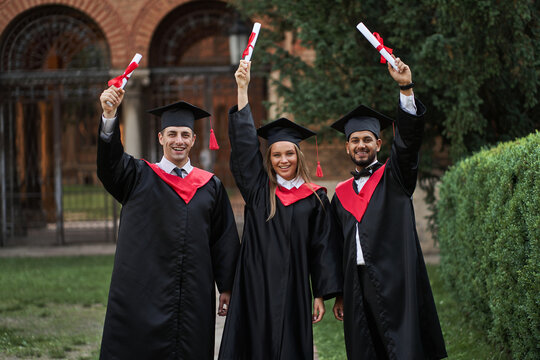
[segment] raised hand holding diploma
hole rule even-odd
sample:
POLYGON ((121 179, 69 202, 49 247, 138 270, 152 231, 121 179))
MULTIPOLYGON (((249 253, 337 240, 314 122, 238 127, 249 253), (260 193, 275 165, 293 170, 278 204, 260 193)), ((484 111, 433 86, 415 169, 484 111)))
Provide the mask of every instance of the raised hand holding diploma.
POLYGON ((388 61, 396 71, 399 71, 392 56, 390 55, 393 50, 383 45, 382 37, 377 33, 372 34, 361 21, 357 26, 357 28, 372 45, 378 50, 381 55, 381 63, 386 62, 382 60, 388 61))
POLYGON ((252 33, 251 34, 249 38, 247 46, 242 55, 242 58, 247 61, 250 61, 251 58, 253 53, 255 44, 257 40, 261 26, 261 24, 257 22, 256 22, 253 27, 252 33))
MULTIPOLYGON (((126 85, 134 70, 137 68, 139 63, 142 58, 141 54, 136 53, 132 60, 122 75, 108 81, 108 86, 114 86, 120 89, 124 89, 126 85)), ((114 105, 112 103, 108 103, 109 107, 114 105)))

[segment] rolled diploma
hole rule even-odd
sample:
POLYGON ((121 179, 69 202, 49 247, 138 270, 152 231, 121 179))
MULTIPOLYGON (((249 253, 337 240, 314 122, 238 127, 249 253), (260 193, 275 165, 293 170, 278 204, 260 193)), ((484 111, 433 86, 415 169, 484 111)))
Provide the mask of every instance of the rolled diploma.
POLYGON ((252 33, 256 34, 255 35, 251 43, 247 44, 249 53, 244 57, 244 60, 248 61, 251 59, 254 49, 259 33, 261 26, 261 24, 257 22, 256 22, 253 27, 252 33))
MULTIPOLYGON (((138 53, 136 53, 132 60, 128 65, 134 62, 138 64, 142 58, 142 55, 138 53)), ((128 80, 131 76, 133 72, 133 71, 128 74, 126 74, 126 77, 122 79, 122 84, 121 89, 125 89, 124 88, 126 85, 128 80)), ((108 100, 107 103, 109 106, 113 106, 112 105, 108 100)))
MULTIPOLYGON (((375 37, 367 28, 361 21, 357 26, 357 28, 372 45, 377 49, 380 45, 379 41, 375 38, 375 37)), ((380 51, 379 51, 382 56, 389 62, 396 71, 398 71, 398 69, 393 58, 392 57, 384 47, 382 47, 380 51)))

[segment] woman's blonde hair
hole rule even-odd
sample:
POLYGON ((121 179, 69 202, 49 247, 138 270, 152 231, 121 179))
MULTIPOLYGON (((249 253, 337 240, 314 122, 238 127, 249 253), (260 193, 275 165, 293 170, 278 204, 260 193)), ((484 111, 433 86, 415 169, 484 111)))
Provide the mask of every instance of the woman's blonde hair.
MULTIPOLYGON (((276 205, 276 198, 277 178, 276 173, 272 165, 271 158, 271 150, 272 146, 268 146, 265 156, 265 163, 266 171, 269 177, 270 181, 269 192, 270 208, 270 212, 267 221, 271 220, 275 215, 277 206, 276 205)), ((313 192, 321 204, 324 206, 319 196, 316 192, 311 185, 311 178, 309 174, 309 169, 303 153, 297 145, 293 143, 296 152, 297 158, 297 166, 296 171, 295 178, 299 176, 304 180, 306 184, 313 192)))

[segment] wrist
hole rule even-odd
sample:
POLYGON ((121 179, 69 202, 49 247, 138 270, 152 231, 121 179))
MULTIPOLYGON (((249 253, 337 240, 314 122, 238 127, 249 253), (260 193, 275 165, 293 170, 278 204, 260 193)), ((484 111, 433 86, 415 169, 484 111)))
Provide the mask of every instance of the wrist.
POLYGON ((399 82, 398 84, 400 89, 403 90, 407 90, 411 89, 415 86, 414 82, 410 81, 406 82, 399 82))
POLYGON ((106 119, 112 119, 116 117, 116 110, 114 111, 104 111, 103 113, 103 117, 106 119))

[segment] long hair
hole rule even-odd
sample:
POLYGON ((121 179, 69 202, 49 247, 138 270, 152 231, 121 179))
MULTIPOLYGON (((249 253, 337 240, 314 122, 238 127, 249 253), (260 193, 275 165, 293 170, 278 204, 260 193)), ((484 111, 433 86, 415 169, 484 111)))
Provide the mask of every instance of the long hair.
MULTIPOLYGON (((277 207, 276 202, 276 194, 275 194, 278 183, 276 173, 272 165, 271 158, 271 147, 270 145, 266 151, 265 158, 265 163, 266 171, 269 177, 270 183, 269 192, 270 208, 270 212, 267 221, 271 220, 275 215, 277 207)), ((303 153, 297 145, 293 143, 296 152, 297 158, 297 167, 296 171, 295 178, 299 176, 304 180, 306 184, 313 192, 323 207, 324 207, 323 203, 319 196, 316 192, 311 185, 311 178, 309 174, 309 170, 303 153)))

